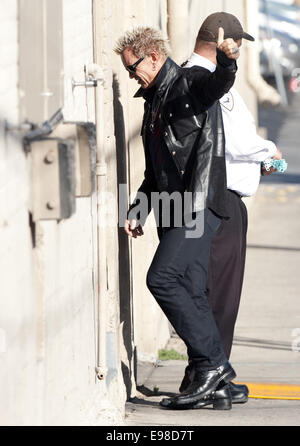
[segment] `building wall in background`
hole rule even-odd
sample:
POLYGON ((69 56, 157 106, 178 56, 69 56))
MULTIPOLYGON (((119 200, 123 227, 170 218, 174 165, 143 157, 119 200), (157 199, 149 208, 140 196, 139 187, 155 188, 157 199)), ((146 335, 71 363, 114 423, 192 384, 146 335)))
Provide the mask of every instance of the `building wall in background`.
MULTIPOLYGON (((95 378, 97 346, 97 313, 96 196, 76 199, 76 212, 69 220, 30 222, 29 208, 31 196, 30 167, 30 155, 26 155, 21 144, 22 132, 17 130, 5 132, 4 119, 12 126, 19 126, 19 118, 25 119, 30 106, 36 114, 30 116, 37 125, 50 117, 42 105, 39 111, 28 101, 21 114, 22 94, 30 91, 35 76, 26 78, 30 87, 19 88, 20 75, 35 69, 29 55, 20 59, 19 42, 18 2, 8 2, 1 18, 1 31, 4 53, 1 58, 2 92, 0 147, 1 167, 1 211, 0 216, 1 232, 1 345, 6 347, 0 352, 1 368, 1 424, 96 424, 121 423, 126 396, 135 395, 134 366, 136 343, 155 357, 158 347, 166 343, 169 333, 167 323, 155 302, 148 296, 152 319, 147 319, 149 327, 134 340, 132 295, 137 299, 136 285, 130 281, 139 267, 141 251, 132 257, 127 239, 116 225, 107 229, 107 271, 108 293, 106 328, 107 362, 107 375, 102 383, 95 378), (166 328, 163 340, 160 335, 163 322, 166 328), (144 348, 143 342, 146 332, 149 336, 144 348), (157 334, 153 337, 153 323, 157 334), (19 71, 19 60, 23 60, 19 71)), ((99 60, 105 73, 104 105, 105 143, 108 167, 107 189, 116 197, 118 182, 128 183, 128 171, 132 177, 137 165, 133 162, 130 170, 125 164, 130 144, 143 153, 138 139, 141 115, 130 109, 133 90, 125 93, 125 103, 121 104, 121 83, 127 85, 127 76, 118 59, 111 51, 115 41, 125 29, 139 23, 146 23, 151 16, 151 24, 166 26, 161 17, 165 10, 160 2, 121 2, 125 13, 120 15, 120 3, 102 0, 103 16, 101 20, 103 46, 99 60)), ((62 32, 61 36, 63 80, 60 90, 64 92, 63 113, 66 121, 95 121, 95 99, 93 90, 80 87, 72 89, 72 80, 83 81, 85 77, 84 66, 94 61, 93 46, 93 2, 84 0, 64 0, 61 5, 62 32)), ((50 56, 34 62, 46 63, 49 69, 58 61, 50 56)), ((146 313, 140 315, 137 309, 137 319, 142 326, 146 313)), ((143 157, 138 155, 138 165, 142 171, 143 157)), ((144 276, 143 282, 141 294, 145 293, 144 276)), ((154 250, 151 242, 146 249, 154 250)), ((143 106, 141 102, 138 106, 142 114, 143 106)), ((143 299, 139 299, 137 307, 142 305, 143 299)))
MULTIPOLYGON (((15 0, 3 0, 0 24, 1 49, 0 68, 0 94, 0 271, 1 281, 0 304, 0 423, 4 425, 52 424, 123 424, 125 399, 136 395, 135 378, 137 360, 156 361, 158 349, 164 347, 169 339, 170 329, 168 322, 146 287, 145 280, 147 271, 158 243, 153 216, 150 216, 144 229, 145 236, 137 240, 129 240, 116 222, 106 229, 107 245, 106 359, 107 375, 102 382, 95 377, 97 350, 97 198, 95 193, 90 197, 76 198, 76 213, 68 220, 31 222, 29 212, 31 196, 30 155, 25 154, 21 141, 22 133, 18 130, 5 131, 5 120, 11 127, 18 126, 32 104, 24 102, 24 94, 32 89, 19 83, 27 69, 27 82, 33 82, 36 77, 35 66, 40 63, 53 74, 57 68, 57 54, 32 62, 31 58, 20 57, 19 2, 15 0)), ((95 90, 82 87, 72 88, 72 79, 82 82, 85 78, 84 67, 96 60, 104 70, 104 137, 102 143, 107 155, 107 189, 113 197, 117 197, 119 184, 126 184, 128 195, 134 195, 143 178, 144 157, 140 134, 143 111, 143 99, 132 99, 138 85, 128 77, 119 57, 111 51, 117 39, 128 29, 137 25, 150 25, 160 28, 166 36, 168 25, 168 0, 162 0, 61 0, 55 0, 58 16, 60 13, 62 32, 60 37, 61 59, 58 90, 65 120, 95 122, 95 90), (94 10, 96 2, 101 12, 97 23, 98 41, 97 54, 94 53, 94 10)), ((187 39, 182 41, 181 55, 188 57, 200 22, 216 8, 216 2, 189 0, 180 0, 188 16, 185 31, 187 39)), ((248 103, 255 108, 255 94, 248 89, 241 61, 238 77, 240 93, 249 95, 248 103)), ((218 9, 223 8, 242 17, 243 1, 219 1, 218 9)), ((48 118, 51 108, 43 107, 30 117, 39 123, 48 118)), ((107 207, 114 216, 117 212, 117 201, 107 207)), ((52 0, 47 0, 43 3, 50 7, 52 0)))
MULTIPOLYGON (((116 345, 114 362, 108 364, 108 372, 114 376, 108 381, 100 382, 95 375, 96 355, 97 301, 97 264, 95 252, 96 226, 96 194, 91 197, 76 199, 76 212, 70 219, 58 221, 42 221, 29 225, 30 181, 30 156, 24 153, 20 139, 21 133, 17 131, 5 133, 2 124, 0 149, 1 164, 1 212, 1 319, 0 326, 5 334, 5 351, 0 353, 1 396, 0 411, 1 424, 97 424, 122 421, 126 394, 118 358, 119 322, 110 328, 116 337, 108 334, 106 338, 116 345)), ((72 78, 78 81, 84 79, 84 65, 93 61, 93 41, 92 0, 64 0, 56 12, 61 13, 63 29, 61 40, 63 51, 64 83, 64 120, 77 121, 93 121, 95 114, 94 91, 83 88, 72 89, 72 78)), ((1 57, 1 72, 7 76, 2 83, 7 100, 1 104, 1 124, 3 117, 13 124, 19 124, 19 95, 23 93, 18 89, 19 69, 18 2, 7 1, 1 29, 5 57, 1 57)), ((23 60, 20 70, 35 70, 31 62, 23 60)), ((48 66, 55 65, 56 59, 50 55, 47 60, 48 66)), ((118 299, 114 298, 114 313, 118 315, 118 299)), ((46 117, 41 113, 34 123, 41 123, 46 117)))
POLYGON ((1 424, 20 422, 22 417, 25 422, 30 420, 29 412, 33 413, 34 402, 35 398, 32 391, 36 383, 35 363, 37 346, 35 333, 35 296, 32 292, 32 266, 28 254, 31 258, 31 236, 28 221, 28 200, 29 192, 27 164, 19 142, 19 134, 13 132, 5 133, 5 121, 13 126, 18 124, 19 105, 18 98, 18 59, 19 55, 18 40, 17 1, 6 1, 2 7, 0 32, 1 40, 0 77, 1 100, 0 113, 1 119, 0 142, 0 237, 1 305, 0 324, 3 338, 2 349, 0 353, 1 395, 1 424))

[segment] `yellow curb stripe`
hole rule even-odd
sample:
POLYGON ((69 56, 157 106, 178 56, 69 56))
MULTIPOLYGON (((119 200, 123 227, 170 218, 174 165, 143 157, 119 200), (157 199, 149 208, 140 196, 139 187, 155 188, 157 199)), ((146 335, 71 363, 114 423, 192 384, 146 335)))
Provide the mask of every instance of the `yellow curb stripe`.
POLYGON ((249 398, 275 399, 298 400, 300 400, 300 385, 292 385, 276 383, 258 383, 250 382, 248 383, 243 383, 248 386, 249 390, 249 398))
POLYGON ((259 399, 266 399, 283 400, 300 400, 300 397, 285 397, 269 396, 265 396, 249 394, 248 398, 259 399))

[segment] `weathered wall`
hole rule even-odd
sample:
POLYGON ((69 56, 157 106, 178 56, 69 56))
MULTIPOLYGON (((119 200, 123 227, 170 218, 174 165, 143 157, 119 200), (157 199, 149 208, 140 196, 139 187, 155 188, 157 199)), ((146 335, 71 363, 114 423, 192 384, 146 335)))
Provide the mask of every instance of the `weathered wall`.
MULTIPOLYGON (((1 424, 73 424, 121 422, 124 411, 125 392, 119 359, 119 347, 118 295, 114 286, 109 287, 115 292, 107 306, 109 313, 115 316, 108 319, 107 338, 108 347, 115 346, 115 352, 110 348, 107 362, 108 372, 106 381, 100 382, 95 378, 96 352, 97 287, 96 232, 96 197, 76 198, 76 212, 69 220, 55 221, 42 221, 30 227, 28 210, 30 199, 30 156, 26 156, 19 141, 20 132, 5 134, 1 124, 0 164, 1 168, 0 192, 1 196, 1 317, 0 326, 6 338, 5 351, 0 354, 1 365, 0 370, 1 393, 0 414, 1 424), (36 245, 32 243, 32 231, 35 231, 36 245)), ((94 92, 83 88, 72 89, 71 80, 84 80, 84 65, 93 61, 93 43, 92 0, 64 0, 62 6, 63 21, 64 73, 64 116, 67 121, 93 121, 95 113, 94 92)), ((17 2, 8 0, 1 16, 1 38, 5 53, 1 59, 1 74, 4 73, 1 96, 1 122, 4 116, 12 124, 18 124, 18 15, 17 2)), ((116 242, 112 242, 115 247, 111 251, 117 252, 116 242)))
MULTIPOLYGON (((35 63, 19 67, 18 0, 2 0, 0 26, 1 49, 0 66, 0 246, 0 273, 1 281, 0 304, 0 424, 121 424, 126 397, 134 396, 136 391, 134 378, 136 358, 143 360, 156 360, 158 349, 165 346, 169 337, 169 324, 145 285, 146 274, 158 242, 153 216, 150 216, 144 229, 144 237, 130 241, 115 221, 106 229, 107 254, 106 351, 107 376, 100 382, 95 376, 97 349, 97 198, 95 193, 90 197, 76 198, 76 212, 69 220, 55 221, 41 221, 34 225, 29 220, 31 193, 30 168, 30 155, 25 155, 21 142, 22 131, 5 131, 5 119, 12 126, 19 126, 20 101, 24 92, 19 89, 19 74, 22 69, 35 70, 35 63)), ((138 86, 129 78, 118 56, 111 51, 116 41, 125 30, 140 24, 156 26, 167 33, 167 0, 94 0, 62 0, 63 114, 67 121, 95 121, 95 90, 82 87, 72 88, 72 80, 84 81, 84 66, 95 61, 103 68, 105 76, 104 95, 104 135, 102 143, 107 155, 107 191, 117 198, 118 185, 125 184, 129 193, 134 195, 143 178, 144 158, 140 135, 144 101, 132 98, 138 86), (97 46, 95 55, 93 33, 93 8, 97 4, 101 12, 97 18, 97 46)), ((189 18, 182 54, 189 55, 200 22, 217 7, 209 2, 193 0, 187 2, 189 18)), ((217 3, 241 17, 243 2, 230 1, 217 3)), ((240 63, 239 84, 242 89, 246 88, 245 73, 240 63)), ((109 212, 117 212, 117 200, 109 203, 109 212)), ((256 99, 250 91, 249 104, 256 99)))
POLYGON ((1 95, 0 116, 1 122, 0 145, 0 248, 1 252, 0 261, 1 289, 0 295, 1 303, 0 322, 5 344, 0 352, 1 421, 3 424, 7 423, 20 422, 22 417, 25 422, 36 412, 35 401, 35 396, 32 390, 36 384, 36 360, 37 346, 34 308, 36 303, 35 296, 32 292, 33 282, 31 260, 27 258, 31 251, 31 238, 28 220, 28 210, 27 206, 29 191, 26 159, 20 146, 18 133, 5 133, 4 120, 15 126, 18 122, 18 40, 17 1, 6 1, 2 6, 0 30, 1 42, 0 72, 1 80, 0 85, 1 95))
MULTIPOLYGON (((3 53, 1 57, 1 128, 0 139, 1 175, 0 182, 1 212, 0 216, 1 258, 1 369, 0 373, 1 391, 1 424, 50 424, 119 423, 123 414, 126 395, 125 380, 128 397, 135 394, 134 371, 134 349, 155 357, 158 348, 166 343, 169 332, 167 322, 145 287, 145 273, 157 243, 155 233, 150 230, 144 244, 133 248, 133 255, 122 229, 118 231, 117 223, 107 229, 107 289, 106 316, 107 377, 102 383, 96 380, 94 370, 97 352, 97 309, 96 196, 76 199, 76 212, 69 220, 55 221, 41 221, 34 225, 29 223, 29 208, 31 197, 30 168, 30 155, 25 155, 21 143, 21 133, 17 131, 4 133, 4 118, 12 125, 19 126, 19 95, 23 93, 18 88, 18 1, 7 1, 1 17, 1 32, 3 53), (142 271, 140 267, 141 255, 146 259, 142 271)), ((143 169, 143 158, 139 135, 143 104, 133 105, 131 97, 135 88, 127 83, 127 76, 117 56, 113 54, 112 47, 122 32, 132 25, 145 22, 166 27, 166 14, 164 2, 114 2, 103 0, 101 6, 103 12, 98 29, 102 29, 102 45, 96 58, 105 72, 104 105, 104 141, 107 158, 107 190, 116 197, 118 183, 139 183, 143 169), (130 169, 126 162, 131 157, 130 169)), ((72 89, 72 80, 84 81, 84 65, 94 62, 93 45, 93 6, 91 0, 64 0, 62 4, 64 92, 63 114, 66 121, 95 121, 94 90, 81 87, 72 89)), ((34 69, 29 64, 20 69, 34 69)), ((39 116, 40 123, 46 116, 39 116)))

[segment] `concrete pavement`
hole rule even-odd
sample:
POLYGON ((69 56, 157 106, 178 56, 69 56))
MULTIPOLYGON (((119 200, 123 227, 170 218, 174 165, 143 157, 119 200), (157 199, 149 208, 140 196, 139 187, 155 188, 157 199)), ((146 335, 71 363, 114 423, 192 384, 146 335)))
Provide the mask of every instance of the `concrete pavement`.
MULTIPOLYGON (((300 94, 293 105, 284 115, 275 140, 287 159, 295 161, 289 167, 289 175, 270 178, 262 182, 249 211, 248 245, 244 286, 231 359, 238 376, 236 381, 252 383, 276 383, 280 396, 280 385, 285 384, 300 385, 300 233, 299 229, 300 211, 300 165, 297 147, 299 140, 299 114, 300 94)), ((248 404, 234 405, 232 411, 215 411, 210 407, 199 410, 171 411, 161 409, 158 403, 164 395, 170 395, 178 392, 178 388, 186 365, 185 361, 164 361, 158 366, 140 368, 139 384, 143 384, 137 398, 127 404, 126 423, 131 426, 217 426, 300 426, 300 400, 249 398, 248 404)), ((171 338, 168 347, 185 354, 185 347, 179 338, 171 338)))

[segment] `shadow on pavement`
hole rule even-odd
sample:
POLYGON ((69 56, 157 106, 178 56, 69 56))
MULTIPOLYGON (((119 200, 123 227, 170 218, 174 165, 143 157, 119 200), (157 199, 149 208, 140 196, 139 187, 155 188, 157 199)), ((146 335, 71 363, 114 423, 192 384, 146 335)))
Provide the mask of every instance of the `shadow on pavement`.
POLYGON ((128 402, 132 404, 139 405, 149 406, 156 407, 160 407, 159 404, 159 402, 151 401, 136 397, 132 398, 130 398, 128 402))
POLYGON ((172 397, 178 395, 178 393, 170 392, 166 392, 157 390, 153 391, 147 387, 143 385, 142 386, 138 386, 137 389, 139 392, 148 397, 155 396, 165 396, 172 397))

